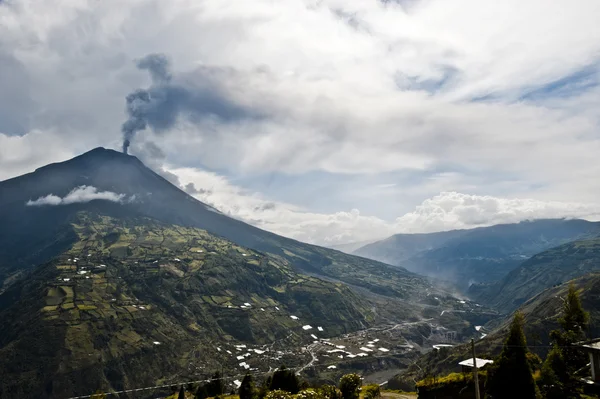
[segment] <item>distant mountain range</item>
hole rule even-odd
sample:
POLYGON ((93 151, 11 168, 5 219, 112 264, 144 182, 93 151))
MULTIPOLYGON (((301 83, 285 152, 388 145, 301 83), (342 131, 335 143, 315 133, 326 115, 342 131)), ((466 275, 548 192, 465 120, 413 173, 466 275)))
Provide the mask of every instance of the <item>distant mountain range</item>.
POLYGON ((399 234, 357 249, 352 253, 403 267, 414 272, 454 282, 464 289, 475 282, 489 282, 501 279, 523 262, 538 253, 559 245, 577 240, 600 236, 600 222, 592 222, 581 220, 550 219, 529 221, 465 230, 458 230, 427 234, 399 234))

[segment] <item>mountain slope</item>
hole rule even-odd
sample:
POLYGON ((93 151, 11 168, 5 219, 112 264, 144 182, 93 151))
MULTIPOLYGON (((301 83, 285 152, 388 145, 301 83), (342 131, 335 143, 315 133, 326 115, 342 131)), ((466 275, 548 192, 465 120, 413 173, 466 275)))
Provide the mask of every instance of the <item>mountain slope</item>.
POLYGON ((298 274, 287 260, 249 250, 201 230, 164 224, 147 219, 117 219, 80 212, 72 222, 78 239, 74 246, 12 286, 0 298, 0 375, 0 396, 9 395, 22 398, 59 397, 86 394, 97 388, 108 390, 136 386, 154 385, 161 382, 194 377, 199 369, 214 370, 223 364, 231 374, 243 373, 245 369, 235 357, 246 354, 233 345, 241 343, 260 350, 243 358, 254 367, 269 369, 274 357, 291 366, 301 363, 307 355, 300 355, 299 346, 313 341, 312 333, 326 338, 369 326, 375 318, 370 305, 345 286, 298 274), (302 325, 322 326, 323 332, 304 331, 302 325))
POLYGON ((540 253, 527 260, 501 280, 492 284, 480 287, 474 286, 471 291, 473 296, 482 303, 489 305, 503 312, 510 312, 518 307, 530 298, 550 287, 592 272, 600 271, 600 238, 581 240, 561 245, 540 253))
POLYGON ((353 251, 353 254, 377 260, 394 265, 399 265, 413 256, 419 253, 424 252, 441 247, 448 241, 466 234, 468 230, 453 230, 453 231, 419 234, 397 234, 387 238, 361 247, 353 251))
POLYGON ((415 235, 398 235, 360 249, 354 253, 390 262, 416 272, 456 282, 466 288, 473 282, 493 281, 502 278, 526 259, 542 251, 567 242, 600 235, 600 223, 581 220, 550 219, 530 221, 465 230, 415 235))
MULTIPOLYGON (((518 309, 525 315, 525 323, 524 330, 530 350, 544 359, 548 351, 550 343, 549 336, 550 331, 560 328, 558 320, 561 316, 563 301, 567 294, 569 285, 571 281, 579 290, 583 308, 590 313, 590 324, 587 333, 588 337, 598 337, 600 333, 600 273, 591 273, 578 278, 547 289, 530 299, 518 309)), ((471 356, 471 348, 469 344, 465 344, 441 350, 433 350, 421 357, 410 367, 402 373, 390 380, 390 389, 414 389, 414 380, 424 379, 426 375, 442 376, 452 372, 461 371, 457 363, 471 356)), ((487 324, 485 332, 491 330, 484 339, 479 339, 475 344, 478 357, 490 359, 498 355, 502 349, 513 315, 511 314, 497 321, 487 324)))
POLYGON ((21 271, 46 261, 70 247, 77 238, 68 227, 69 221, 78 211, 89 211, 120 218, 133 216, 148 217, 167 223, 200 228, 246 247, 284 257, 297 269, 354 284, 366 280, 369 287, 378 293, 409 297, 427 289, 429 285, 425 280, 403 269, 394 268, 378 262, 303 243, 264 231, 227 216, 193 198, 146 167, 137 158, 107 149, 99 148, 67 161, 42 167, 32 173, 0 182, 0 220, 5 222, 0 225, 0 289, 3 283, 10 283, 21 271), (28 201, 51 195, 63 198, 74 189, 81 186, 93 186, 99 191, 108 191, 125 196, 126 201, 119 203, 102 200, 64 205, 26 206, 28 201), (370 284, 369 280, 377 280, 377 284, 370 284))

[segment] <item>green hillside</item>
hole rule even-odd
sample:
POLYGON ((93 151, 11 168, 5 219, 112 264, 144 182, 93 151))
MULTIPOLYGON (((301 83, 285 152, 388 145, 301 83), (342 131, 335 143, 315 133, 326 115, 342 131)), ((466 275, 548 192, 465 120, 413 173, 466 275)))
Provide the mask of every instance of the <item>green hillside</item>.
POLYGON ((182 371, 194 375, 199 370, 215 370, 222 365, 231 371, 242 373, 245 369, 237 358, 242 351, 232 345, 243 343, 263 353, 254 352, 246 360, 252 367, 265 368, 274 363, 301 364, 307 355, 294 351, 314 339, 301 326, 310 324, 322 327, 321 337, 333 336, 372 325, 374 316, 368 304, 345 286, 296 273, 287 260, 246 249, 197 229, 166 225, 146 219, 119 220, 81 213, 73 227, 79 239, 73 247, 10 288, 0 299, 0 353, 1 393, 10 393, 15 397, 60 397, 88 393, 92 388, 116 389, 126 386, 142 386, 184 377, 182 371))

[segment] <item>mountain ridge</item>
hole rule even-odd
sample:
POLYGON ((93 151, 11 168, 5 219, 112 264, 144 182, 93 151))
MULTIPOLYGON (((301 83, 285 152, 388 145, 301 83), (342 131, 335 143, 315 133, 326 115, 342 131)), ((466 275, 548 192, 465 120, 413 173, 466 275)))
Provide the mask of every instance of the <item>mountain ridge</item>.
POLYGON ((472 286, 470 292, 472 297, 503 312, 510 312, 529 300, 538 295, 546 289, 583 276, 600 271, 600 237, 574 241, 551 248, 535 255, 513 270, 502 279, 491 284, 479 286, 472 286))
POLYGON ((501 279, 524 261, 538 253, 561 244, 580 239, 600 236, 600 222, 592 222, 580 219, 565 219, 541 219, 509 224, 504 224, 467 230, 457 230, 413 236, 407 235, 396 235, 384 240, 364 247, 354 252, 375 259, 386 260, 392 264, 402 266, 414 272, 449 280, 459 284, 464 291, 474 282, 487 282, 501 279))

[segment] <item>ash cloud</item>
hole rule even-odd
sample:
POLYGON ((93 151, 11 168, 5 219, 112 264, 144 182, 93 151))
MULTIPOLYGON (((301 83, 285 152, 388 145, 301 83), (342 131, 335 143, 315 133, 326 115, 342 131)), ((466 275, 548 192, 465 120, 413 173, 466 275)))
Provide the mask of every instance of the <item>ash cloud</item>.
POLYGON ((119 194, 108 191, 99 191, 96 187, 83 185, 85 186, 80 186, 74 189, 62 198, 53 194, 41 197, 35 200, 30 200, 25 204, 28 206, 50 206, 67 205, 77 203, 86 203, 95 200, 104 200, 119 203, 125 202, 125 194, 119 194))
POLYGON ((131 142, 137 133, 149 127, 154 131, 160 133, 166 132, 175 125, 179 118, 184 118, 193 123, 198 123, 207 118, 214 118, 222 122, 235 122, 246 119, 253 119, 261 117, 259 113, 236 102, 224 87, 215 68, 203 67, 198 69, 188 76, 174 77, 170 70, 170 62, 164 54, 151 54, 137 61, 136 65, 139 69, 148 71, 152 80, 151 86, 146 89, 138 89, 129 94, 126 98, 126 109, 129 119, 122 125, 123 139, 123 152, 127 153, 131 142))

